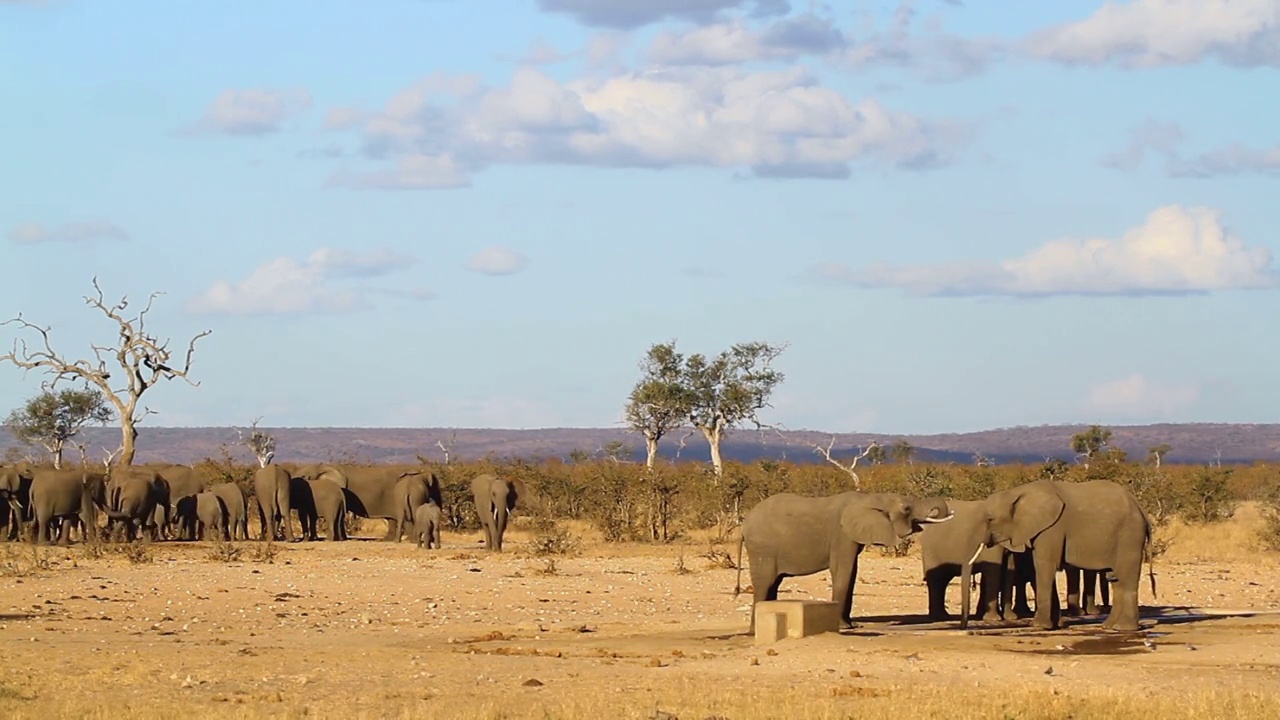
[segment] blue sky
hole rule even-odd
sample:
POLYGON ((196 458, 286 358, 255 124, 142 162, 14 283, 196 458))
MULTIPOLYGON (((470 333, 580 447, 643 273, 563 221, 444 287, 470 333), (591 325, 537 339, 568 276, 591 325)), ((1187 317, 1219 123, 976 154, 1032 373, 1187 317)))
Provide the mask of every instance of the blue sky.
MULTIPOLYGON (((115 338, 111 325, 82 303, 95 273, 109 299, 161 290, 149 326, 178 345, 205 328, 192 373, 200 388, 169 382, 145 395, 157 425, 359 426, 532 427, 614 425, 649 345, 675 338, 680 351, 713 354, 743 340, 789 344, 777 365, 788 377, 761 418, 790 428, 913 434, 1056 422, 1274 421, 1280 388, 1274 377, 1280 272, 1273 258, 1280 218, 1280 0, 948 1, 817 3, 775 0, 238 0, 196 4, 159 1, 0 0, 0 254, 8 271, 0 289, 0 313, 51 326, 54 349, 76 358, 115 338)), ((39 376, 0 366, 0 407, 14 407, 38 389, 39 376)))

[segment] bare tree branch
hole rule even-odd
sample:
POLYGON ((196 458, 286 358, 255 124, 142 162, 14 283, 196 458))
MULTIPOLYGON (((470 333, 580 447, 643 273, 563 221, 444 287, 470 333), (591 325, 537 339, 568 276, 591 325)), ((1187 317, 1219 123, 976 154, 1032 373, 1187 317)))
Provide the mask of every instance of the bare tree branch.
POLYGON ((181 368, 174 366, 168 340, 160 340, 146 331, 146 319, 159 292, 152 293, 143 309, 131 319, 123 313, 130 307, 126 296, 113 304, 107 302, 95 276, 92 281, 94 295, 84 296, 85 304, 98 310, 117 325, 119 341, 115 346, 90 344, 93 359, 68 360, 52 348, 48 327, 41 327, 24 319, 21 314, 0 326, 15 324, 20 331, 33 332, 39 336, 39 346, 33 347, 21 338, 15 338, 11 351, 0 358, 24 370, 41 369, 50 377, 42 386, 50 390, 61 381, 78 378, 97 387, 117 410, 122 430, 122 449, 119 460, 122 465, 132 464, 137 436, 136 425, 153 412, 150 408, 139 409, 139 400, 146 391, 162 380, 182 379, 195 388, 200 385, 189 378, 197 341, 213 332, 206 330, 194 336, 188 345, 181 368), (123 378, 114 380, 107 358, 113 358, 123 373, 123 378))
POLYGON ((247 438, 239 428, 234 428, 241 442, 247 446, 254 454, 259 463, 260 468, 265 468, 274 457, 277 445, 276 438, 258 429, 257 426, 263 417, 259 416, 253 420, 250 426, 250 433, 247 438))

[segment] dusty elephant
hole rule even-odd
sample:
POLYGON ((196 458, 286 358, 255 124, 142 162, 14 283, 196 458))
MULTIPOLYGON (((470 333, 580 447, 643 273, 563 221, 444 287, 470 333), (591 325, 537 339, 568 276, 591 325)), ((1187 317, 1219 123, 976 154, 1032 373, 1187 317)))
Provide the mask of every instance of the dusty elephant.
MULTIPOLYGON (((1102 625, 1107 628, 1131 631, 1139 629, 1138 590, 1144 554, 1150 539, 1150 523, 1132 493, 1115 482, 1100 480, 1076 483, 1047 480, 1038 480, 992 494, 983 501, 984 527, 982 542, 975 548, 974 559, 990 545, 1000 545, 1016 553, 1031 549, 1036 571, 1035 594, 1037 600, 1033 624, 1044 629, 1055 629, 1060 625, 1061 608, 1055 585, 1056 572, 1065 565, 1095 571, 1111 570, 1115 576, 1114 603, 1102 625)), ((967 626, 969 611, 969 592, 962 592, 962 628, 967 626)), ((967 589, 973 560, 962 571, 962 587, 967 589)), ((1151 575, 1152 594, 1156 585, 1151 575)))
POLYGON ((159 539, 160 527, 168 524, 169 485, 157 472, 140 469, 118 467, 111 471, 107 486, 107 503, 108 529, 115 523, 123 523, 125 530, 125 539, 131 541, 146 533, 150 533, 153 539, 159 539), (157 512, 163 509, 163 523, 158 527, 154 520, 157 512))
POLYGON ((367 467, 347 465, 313 465, 299 468, 294 474, 308 480, 329 480, 345 491, 347 510, 358 517, 387 520, 388 528, 384 540, 398 540, 409 530, 417 507, 424 502, 434 502, 438 505, 443 505, 440 483, 435 474, 424 468, 401 469, 393 467, 367 467))
POLYGON ((259 516, 261 523, 260 539, 264 541, 274 541, 278 524, 282 522, 282 528, 286 539, 290 542, 295 542, 290 514, 291 508, 291 474, 279 465, 269 464, 255 471, 254 480, 254 487, 259 509, 259 516))
POLYGON ((26 462, 11 466, 0 466, 0 539, 15 540, 21 539, 23 525, 31 518, 30 505, 30 488, 35 468, 26 462))
MULTIPOLYGON (((984 518, 982 501, 950 500, 946 501, 953 515, 951 520, 944 524, 927 524, 919 535, 924 578, 928 591, 928 617, 935 621, 950 619, 951 615, 946 609, 946 589, 950 582, 961 575, 965 564, 971 558, 972 550, 983 540, 984 518)), ((1035 580, 1030 553, 1014 554, 1000 546, 985 548, 975 562, 972 571, 981 574, 977 617, 981 620, 1011 619, 1011 615, 1030 617, 1032 613, 1027 596, 1027 584, 1035 580)))
POLYGON ((424 503, 418 507, 415 512, 412 536, 417 546, 429 549, 433 547, 437 549, 441 548, 440 530, 441 520, 441 510, 439 506, 433 503, 424 503))
POLYGON ((225 482, 212 485, 207 489, 221 499, 228 515, 227 522, 231 540, 249 540, 247 503, 244 491, 234 482, 225 482))
POLYGON ((328 479, 307 480, 300 477, 290 477, 290 497, 292 505, 298 514, 304 539, 318 540, 318 519, 324 518, 328 527, 326 539, 330 541, 348 540, 346 529, 347 504, 344 490, 328 479))
POLYGON ((510 513, 518 507, 519 500, 525 493, 525 485, 518 479, 509 480, 487 473, 476 476, 471 483, 471 487, 475 509, 483 529, 486 550, 501 552, 503 539, 510 517, 510 513))
POLYGON ((1110 589, 1108 577, 1111 573, 1095 570, 1084 570, 1065 564, 1067 598, 1066 607, 1066 614, 1071 616, 1099 614, 1100 610, 1095 594, 1095 590, 1100 590, 1102 606, 1110 606, 1110 589), (1101 577, 1102 583, 1098 582, 1101 577))
POLYGON ((860 553, 866 545, 894 546, 902 539, 920 531, 925 524, 951 521, 952 515, 946 500, 939 498, 918 499, 891 493, 872 494, 852 491, 832 496, 811 497, 788 493, 775 494, 755 505, 744 517, 738 549, 738 583, 734 595, 741 591, 741 558, 743 546, 747 550, 754 596, 750 630, 754 632, 754 603, 776 599, 780 584, 784 578, 808 575, 829 569, 832 577, 832 601, 841 604, 841 627, 852 627, 851 609, 860 553))
POLYGON ((55 519, 62 519, 59 530, 59 544, 66 544, 68 531, 72 521, 81 523, 85 529, 86 540, 97 527, 97 510, 106 508, 106 477, 105 472, 74 470, 38 470, 33 475, 30 493, 32 511, 34 515, 36 543, 45 545, 51 540, 50 527, 55 519))
MULTIPOLYGON (((200 473, 190 466, 184 465, 168 465, 158 467, 154 470, 169 484, 169 501, 166 513, 171 521, 163 530, 167 531, 174 527, 176 520, 176 502, 183 497, 194 495, 205 490, 208 484, 200 473)), ((179 531, 176 537, 183 537, 179 531)), ((157 508, 157 519, 159 519, 159 513, 157 508)))
POLYGON ((224 540, 230 540, 227 508, 219 496, 210 491, 204 491, 195 495, 188 495, 178 501, 176 511, 185 534, 189 534, 190 538, 202 540, 214 538, 224 540))

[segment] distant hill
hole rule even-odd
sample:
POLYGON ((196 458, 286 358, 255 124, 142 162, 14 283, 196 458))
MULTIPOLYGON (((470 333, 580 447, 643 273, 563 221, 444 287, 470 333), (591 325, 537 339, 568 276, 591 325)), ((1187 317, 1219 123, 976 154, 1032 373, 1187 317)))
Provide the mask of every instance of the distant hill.
MULTIPOLYGON (((568 456, 574 450, 600 454, 605 445, 619 440, 631 448, 633 459, 643 459, 644 443, 639 434, 614 428, 555 428, 524 430, 465 428, 263 428, 278 439, 277 460, 301 462, 336 460, 384 462, 415 462, 418 454, 439 462, 444 456, 436 442, 452 446, 452 458, 459 460, 479 459, 487 455, 533 459, 568 456)), ((1070 437, 1088 426, 1078 425, 1010 427, 969 433, 902 436, 864 433, 833 434, 814 431, 772 431, 738 430, 731 433, 723 445, 723 456, 729 460, 785 459, 797 462, 824 462, 813 446, 832 447, 833 456, 847 458, 857 448, 877 439, 884 446, 902 438, 917 448, 916 460, 972 464, 976 452, 1001 463, 1043 461, 1051 456, 1071 460, 1070 437)), ((1175 463, 1280 461, 1280 424, 1227 424, 1195 423, 1113 427, 1113 444, 1136 458, 1145 458, 1148 448, 1165 443, 1173 448, 1165 461, 1175 463)), ((171 428, 140 427, 137 462, 191 463, 207 457, 221 457, 223 445, 245 459, 251 457, 231 428, 171 428)), ((699 436, 690 437, 681 450, 679 433, 660 442, 661 456, 708 461, 707 443, 699 436)), ((103 447, 116 448, 120 442, 118 428, 90 428, 84 436, 94 457, 103 457, 103 447)), ((7 435, 0 439, 0 452, 17 444, 7 435)), ((76 449, 68 449, 68 458, 78 457, 76 449)))

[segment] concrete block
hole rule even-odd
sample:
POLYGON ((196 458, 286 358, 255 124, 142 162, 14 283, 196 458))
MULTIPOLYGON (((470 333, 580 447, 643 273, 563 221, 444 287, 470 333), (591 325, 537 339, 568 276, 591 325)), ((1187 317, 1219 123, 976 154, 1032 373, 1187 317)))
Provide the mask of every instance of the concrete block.
POLYGON ((837 632, 839 627, 840 607, 836 602, 815 600, 780 600, 758 602, 755 606, 755 644, 769 644, 785 638, 800 638, 827 632, 837 632))

